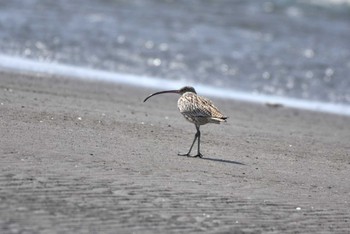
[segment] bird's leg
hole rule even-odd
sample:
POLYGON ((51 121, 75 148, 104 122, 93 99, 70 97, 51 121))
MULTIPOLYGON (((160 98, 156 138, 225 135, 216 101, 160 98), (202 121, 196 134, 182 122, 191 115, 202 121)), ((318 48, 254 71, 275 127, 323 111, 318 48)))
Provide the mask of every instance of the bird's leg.
POLYGON ((186 156, 190 157, 191 156, 190 154, 195 143, 198 137, 198 150, 197 155, 193 156, 196 157, 202 157, 202 154, 200 154, 200 146, 199 139, 200 141, 200 136, 199 125, 198 127, 196 126, 197 131, 195 135, 195 137, 189 150, 188 153, 184 154, 177 154, 180 156, 186 156))
POLYGON ((188 152, 189 153, 184 154, 180 154, 180 153, 177 155, 182 156, 190 156, 191 151, 197 138, 198 138, 198 134, 196 132, 195 137, 191 146, 188 152))
POLYGON ((198 138, 198 144, 197 155, 193 156, 195 157, 199 157, 202 158, 203 156, 200 152, 200 140, 201 134, 199 128, 200 127, 196 125, 197 132, 196 134, 198 138))

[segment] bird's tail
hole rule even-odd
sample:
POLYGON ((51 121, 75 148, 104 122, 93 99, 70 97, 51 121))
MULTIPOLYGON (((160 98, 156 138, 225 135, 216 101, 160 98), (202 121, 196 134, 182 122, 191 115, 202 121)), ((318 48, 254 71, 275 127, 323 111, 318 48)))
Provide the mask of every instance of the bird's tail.
POLYGON ((214 123, 219 124, 221 122, 226 122, 226 119, 229 117, 224 116, 222 117, 211 117, 209 121, 210 123, 214 123))

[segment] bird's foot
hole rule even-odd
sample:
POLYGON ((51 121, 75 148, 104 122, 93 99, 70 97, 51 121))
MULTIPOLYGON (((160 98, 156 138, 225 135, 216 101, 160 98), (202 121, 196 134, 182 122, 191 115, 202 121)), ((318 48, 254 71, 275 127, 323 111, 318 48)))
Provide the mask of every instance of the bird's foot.
POLYGON ((191 155, 189 153, 183 154, 178 153, 178 156, 184 156, 191 157, 191 155))
POLYGON ((183 156, 192 157, 196 157, 203 158, 203 155, 200 153, 196 154, 198 155, 191 156, 190 153, 182 154, 178 153, 178 156, 183 156))
POLYGON ((203 155, 200 153, 199 153, 196 155, 192 157, 196 157, 203 158, 203 155))

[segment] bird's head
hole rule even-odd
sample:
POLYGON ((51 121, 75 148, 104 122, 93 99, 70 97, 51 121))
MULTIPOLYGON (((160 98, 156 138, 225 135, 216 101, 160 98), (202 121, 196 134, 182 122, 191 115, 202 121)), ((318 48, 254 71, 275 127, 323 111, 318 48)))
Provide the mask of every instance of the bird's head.
POLYGON ((197 94, 194 88, 190 86, 186 86, 182 88, 179 90, 179 92, 181 95, 187 92, 191 92, 197 94))

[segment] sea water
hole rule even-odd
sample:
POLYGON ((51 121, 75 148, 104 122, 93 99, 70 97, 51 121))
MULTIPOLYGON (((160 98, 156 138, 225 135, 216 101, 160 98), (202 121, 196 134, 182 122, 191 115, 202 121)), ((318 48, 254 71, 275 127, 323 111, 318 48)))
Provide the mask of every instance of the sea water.
POLYGON ((157 88, 157 89, 178 88, 184 85, 193 85, 200 94, 247 101, 277 103, 288 106, 350 115, 350 4, 348 0, 277 0, 273 1, 255 0, 244 1, 226 0, 215 1, 205 0, 112 0, 96 1, 90 0, 60 1, 38 0, 12 0, 0 2, 0 68, 57 74, 73 77, 105 80, 157 88))

